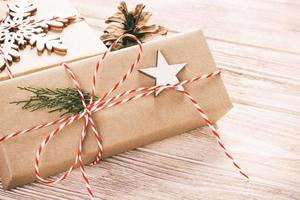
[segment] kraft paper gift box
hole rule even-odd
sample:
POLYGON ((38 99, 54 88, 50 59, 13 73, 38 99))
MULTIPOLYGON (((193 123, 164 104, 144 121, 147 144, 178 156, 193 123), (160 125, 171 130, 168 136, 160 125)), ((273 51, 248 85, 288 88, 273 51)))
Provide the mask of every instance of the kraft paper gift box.
MULTIPOLYGON (((164 90, 157 97, 153 95, 100 111, 93 114, 96 126, 103 139, 104 153, 103 158, 132 149, 205 125, 204 121, 196 111, 190 101, 177 91, 171 90, 164 90)), ((157 50, 161 51, 169 64, 186 63, 185 68, 177 75, 181 81, 212 72, 217 70, 211 54, 201 31, 194 31, 167 37, 163 39, 149 42, 143 45, 143 53, 137 68, 124 84, 114 94, 130 89, 135 88, 155 85, 155 80, 139 72, 138 69, 156 66, 157 50)), ((9 104, 13 101, 25 99, 32 95, 21 90, 16 90, 17 86, 26 87, 68 88, 73 86, 63 67, 58 67, 0 83, 0 94, 2 98, 0 102, 0 136, 19 130, 22 130, 41 123, 58 119, 61 113, 48 113, 46 109, 33 112, 22 110, 21 106, 9 104)), ((16 137, 0 143, 0 172, 4 189, 13 188, 35 181, 34 162, 38 146, 44 138, 55 127, 49 127, 16 137)), ((42 176, 46 177, 64 171, 73 163, 79 142, 83 120, 79 120, 67 127, 60 133, 53 138, 42 155, 40 169, 42 176)), ((223 116, 232 106, 220 76, 195 82, 184 86, 201 105, 211 121, 215 122, 223 116)), ((109 90, 128 70, 138 51, 139 47, 135 46, 109 53, 104 61, 100 73, 97 77, 97 96, 101 97, 105 91, 109 90)), ((99 56, 71 63, 69 66, 78 77, 79 82, 84 91, 91 91, 92 75, 99 56)), ((93 161, 97 153, 97 145, 90 129, 83 147, 83 159, 86 164, 93 161)))
MULTIPOLYGON (((42 55, 38 55, 36 48, 31 48, 29 44, 25 49, 19 51, 21 55, 21 58, 19 62, 15 62, 11 65, 10 69, 14 77, 18 77, 27 74, 39 71, 60 65, 61 63, 74 61, 89 57, 94 56, 106 50, 105 45, 101 42, 99 38, 87 24, 83 19, 72 23, 66 26, 61 32, 49 31, 46 35, 60 36, 63 45, 67 47, 67 55, 58 55, 53 52, 49 56, 46 50, 44 51, 42 55)), ((77 15, 79 14, 68 0, 31 0, 37 8, 37 10, 33 17, 36 21, 43 19, 49 19, 53 17, 67 17, 77 15)), ((10 77, 3 70, 0 74, 0 81, 6 80, 10 77)), ((12 1, 6 2, 4 1, 0 4, 6 4, 13 5, 16 1, 12 1)), ((1 12, 6 12, 9 10, 2 7, 1 12)))

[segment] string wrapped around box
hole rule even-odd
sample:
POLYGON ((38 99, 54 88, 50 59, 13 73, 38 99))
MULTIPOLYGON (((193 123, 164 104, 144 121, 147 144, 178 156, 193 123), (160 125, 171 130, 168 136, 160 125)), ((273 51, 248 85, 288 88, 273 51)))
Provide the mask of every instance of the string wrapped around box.
POLYGON ((92 88, 90 102, 87 104, 80 86, 75 75, 67 63, 62 64, 64 68, 79 94, 84 110, 78 114, 66 117, 63 117, 56 120, 38 125, 0 137, 0 142, 2 142, 10 139, 30 132, 36 130, 48 127, 54 125, 58 125, 55 129, 46 135, 45 139, 40 144, 36 153, 35 166, 35 173, 37 180, 44 184, 55 184, 67 178, 76 167, 79 166, 83 178, 89 195, 90 199, 94 199, 94 197, 89 179, 87 177, 81 155, 83 148, 83 144, 86 137, 88 127, 91 126, 93 134, 97 142, 98 149, 98 153, 92 165, 99 162, 103 151, 102 139, 92 118, 93 113, 116 106, 148 96, 153 95, 160 90, 174 89, 184 95, 192 104, 196 110, 201 116, 212 133, 216 138, 218 144, 224 152, 226 156, 230 159, 234 166, 234 167, 238 169, 240 174, 249 180, 248 175, 241 170, 240 166, 235 161, 224 145, 218 132, 214 127, 205 112, 187 90, 179 90, 179 87, 196 81, 212 78, 221 74, 219 70, 206 74, 197 76, 191 79, 185 80, 172 85, 162 85, 147 87, 134 88, 120 93, 112 97, 108 97, 125 82, 132 73, 139 62, 143 51, 143 48, 141 43, 134 35, 126 34, 118 38, 102 56, 100 60, 97 62, 92 79, 92 88), (42 153, 51 139, 67 126, 77 121, 82 118, 84 119, 78 149, 73 163, 69 169, 60 177, 56 180, 48 178, 46 179, 41 176, 39 168, 42 153), (103 61, 107 55, 116 44, 125 37, 128 37, 137 42, 138 47, 138 53, 134 61, 127 72, 119 81, 115 83, 111 89, 104 93, 102 97, 95 101, 96 85, 97 80, 96 78, 103 61))

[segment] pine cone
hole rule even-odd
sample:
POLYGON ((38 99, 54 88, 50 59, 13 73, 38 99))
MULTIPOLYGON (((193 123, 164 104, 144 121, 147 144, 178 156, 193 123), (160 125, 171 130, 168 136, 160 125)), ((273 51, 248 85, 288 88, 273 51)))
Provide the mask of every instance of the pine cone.
MULTIPOLYGON (((128 11, 126 3, 122 1, 118 7, 119 12, 116 13, 104 22, 110 25, 104 30, 104 34, 101 37, 101 39, 107 47, 108 47, 123 34, 127 34, 126 33, 134 35, 142 42, 148 41, 156 36, 161 35, 166 35, 168 31, 165 27, 153 24, 154 25, 146 25, 149 20, 151 16, 151 12, 142 12, 146 5, 140 4, 136 5, 135 9, 131 11, 128 11)), ((114 50, 130 46, 137 44, 135 41, 129 38, 125 38, 119 42, 117 46, 114 50)))

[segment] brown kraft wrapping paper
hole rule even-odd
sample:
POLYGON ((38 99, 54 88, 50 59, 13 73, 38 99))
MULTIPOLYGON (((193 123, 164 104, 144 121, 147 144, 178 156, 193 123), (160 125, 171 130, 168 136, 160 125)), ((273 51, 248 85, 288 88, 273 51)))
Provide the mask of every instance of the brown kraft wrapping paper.
MULTIPOLYGON (((150 96, 97 112, 93 116, 97 127, 103 139, 104 153, 103 157, 107 157, 157 141, 205 125, 204 121, 196 111, 190 101, 177 91, 171 90, 164 90, 158 97, 150 96)), ((166 38, 150 42, 143 45, 143 54, 137 68, 129 78, 114 94, 130 89, 146 86, 151 86, 155 84, 154 79, 139 73, 137 69, 156 66, 157 49, 161 51, 169 64, 182 63, 187 63, 185 67, 178 75, 180 81, 215 71, 216 67, 203 35, 200 30, 191 32, 174 35, 166 38)), ((1 116, 0 121, 0 136, 59 118, 60 113, 49 113, 45 110, 30 112, 19 107, 8 103, 17 100, 27 99, 31 94, 17 89, 17 86, 60 88, 73 87, 67 74, 61 66, 33 74, 20 77, 0 84, 0 94, 2 98, 0 105, 1 116)), ((4 189, 13 188, 35 181, 34 164, 36 152, 40 143, 54 126, 16 137, 0 143, 0 173, 4 189)), ((41 174, 45 177, 64 171, 70 166, 74 160, 79 141, 83 120, 79 120, 67 127, 52 139, 42 155, 40 168, 41 174)), ((211 121, 215 122, 223 116, 232 106, 220 76, 192 83, 184 86, 199 103, 206 112, 211 121)), ((98 79, 96 95, 99 97, 108 90, 127 72, 137 53, 139 47, 135 46, 110 53, 104 61, 98 79)), ((83 90, 91 92, 92 82, 92 75, 99 56, 71 63, 70 67, 77 76, 83 90)), ((90 130, 84 143, 83 158, 85 163, 91 163, 97 154, 96 140, 90 130)))
MULTIPOLYGON (((38 55, 36 48, 31 48, 29 44, 25 49, 20 49, 21 58, 19 62, 15 62, 9 67, 14 77, 18 77, 27 74, 58 66, 64 62, 70 62, 97 55, 105 51, 106 49, 105 45, 100 41, 98 37, 84 20, 71 23, 60 32, 49 31, 47 35, 55 35, 60 36, 62 42, 67 48, 67 54, 62 56, 54 53, 48 54, 46 49, 42 55, 38 55)), ((33 0, 32 2, 36 5, 37 11, 33 18, 37 20, 42 19, 48 19, 54 16, 65 17, 79 14, 68 0, 33 0)), ((4 71, 0 72, 0 81, 9 79, 8 74, 4 71)), ((0 2, 0 4, 12 4, 19 1, 0 2)), ((8 7, 4 6, 2 7, 1 12, 7 11, 8 7)))

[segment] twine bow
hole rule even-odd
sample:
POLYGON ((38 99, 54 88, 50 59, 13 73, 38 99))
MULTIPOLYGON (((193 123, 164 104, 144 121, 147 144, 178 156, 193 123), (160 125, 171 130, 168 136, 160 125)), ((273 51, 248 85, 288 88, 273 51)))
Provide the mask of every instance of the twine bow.
POLYGON ((134 70, 140 60, 142 52, 142 45, 138 39, 134 35, 124 34, 115 41, 106 52, 102 55, 101 59, 97 62, 93 76, 92 83, 92 90, 89 104, 86 104, 81 88, 75 75, 67 64, 63 64, 64 67, 80 96, 84 109, 81 113, 67 117, 61 118, 54 121, 45 123, 20 131, 19 131, 0 137, 0 142, 6 141, 10 138, 25 134, 29 132, 47 127, 53 125, 58 125, 54 130, 50 132, 40 144, 36 154, 35 165, 35 175, 40 182, 46 184, 56 184, 69 176, 76 166, 79 166, 83 178, 89 195, 90 199, 94 199, 94 197, 89 180, 86 174, 81 156, 83 144, 87 133, 87 129, 90 124, 93 134, 96 139, 98 147, 98 152, 94 161, 92 164, 99 163, 103 150, 102 140, 98 131, 92 118, 93 113, 112 107, 155 94, 158 90, 173 89, 181 93, 190 100, 195 109, 197 110, 213 134, 217 139, 219 145, 226 155, 232 162, 234 166, 238 169, 240 174, 249 180, 249 178, 241 169, 227 150, 224 145, 219 134, 210 121, 207 116, 198 103, 187 90, 181 91, 179 87, 189 83, 218 76, 221 72, 218 70, 214 72, 192 78, 192 79, 182 81, 173 85, 163 85, 148 87, 142 87, 128 90, 120 93, 113 97, 109 97, 119 86, 123 84, 134 70), (84 120, 81 132, 80 140, 75 159, 71 166, 62 176, 55 180, 50 178, 46 179, 41 177, 39 167, 41 154, 51 139, 67 126, 73 123, 83 117, 84 120), (96 77, 103 61, 106 56, 117 43, 125 37, 129 37, 137 42, 139 50, 134 62, 131 64, 130 68, 124 76, 117 82, 114 85, 109 91, 105 92, 103 97, 94 102, 96 90, 96 77))

